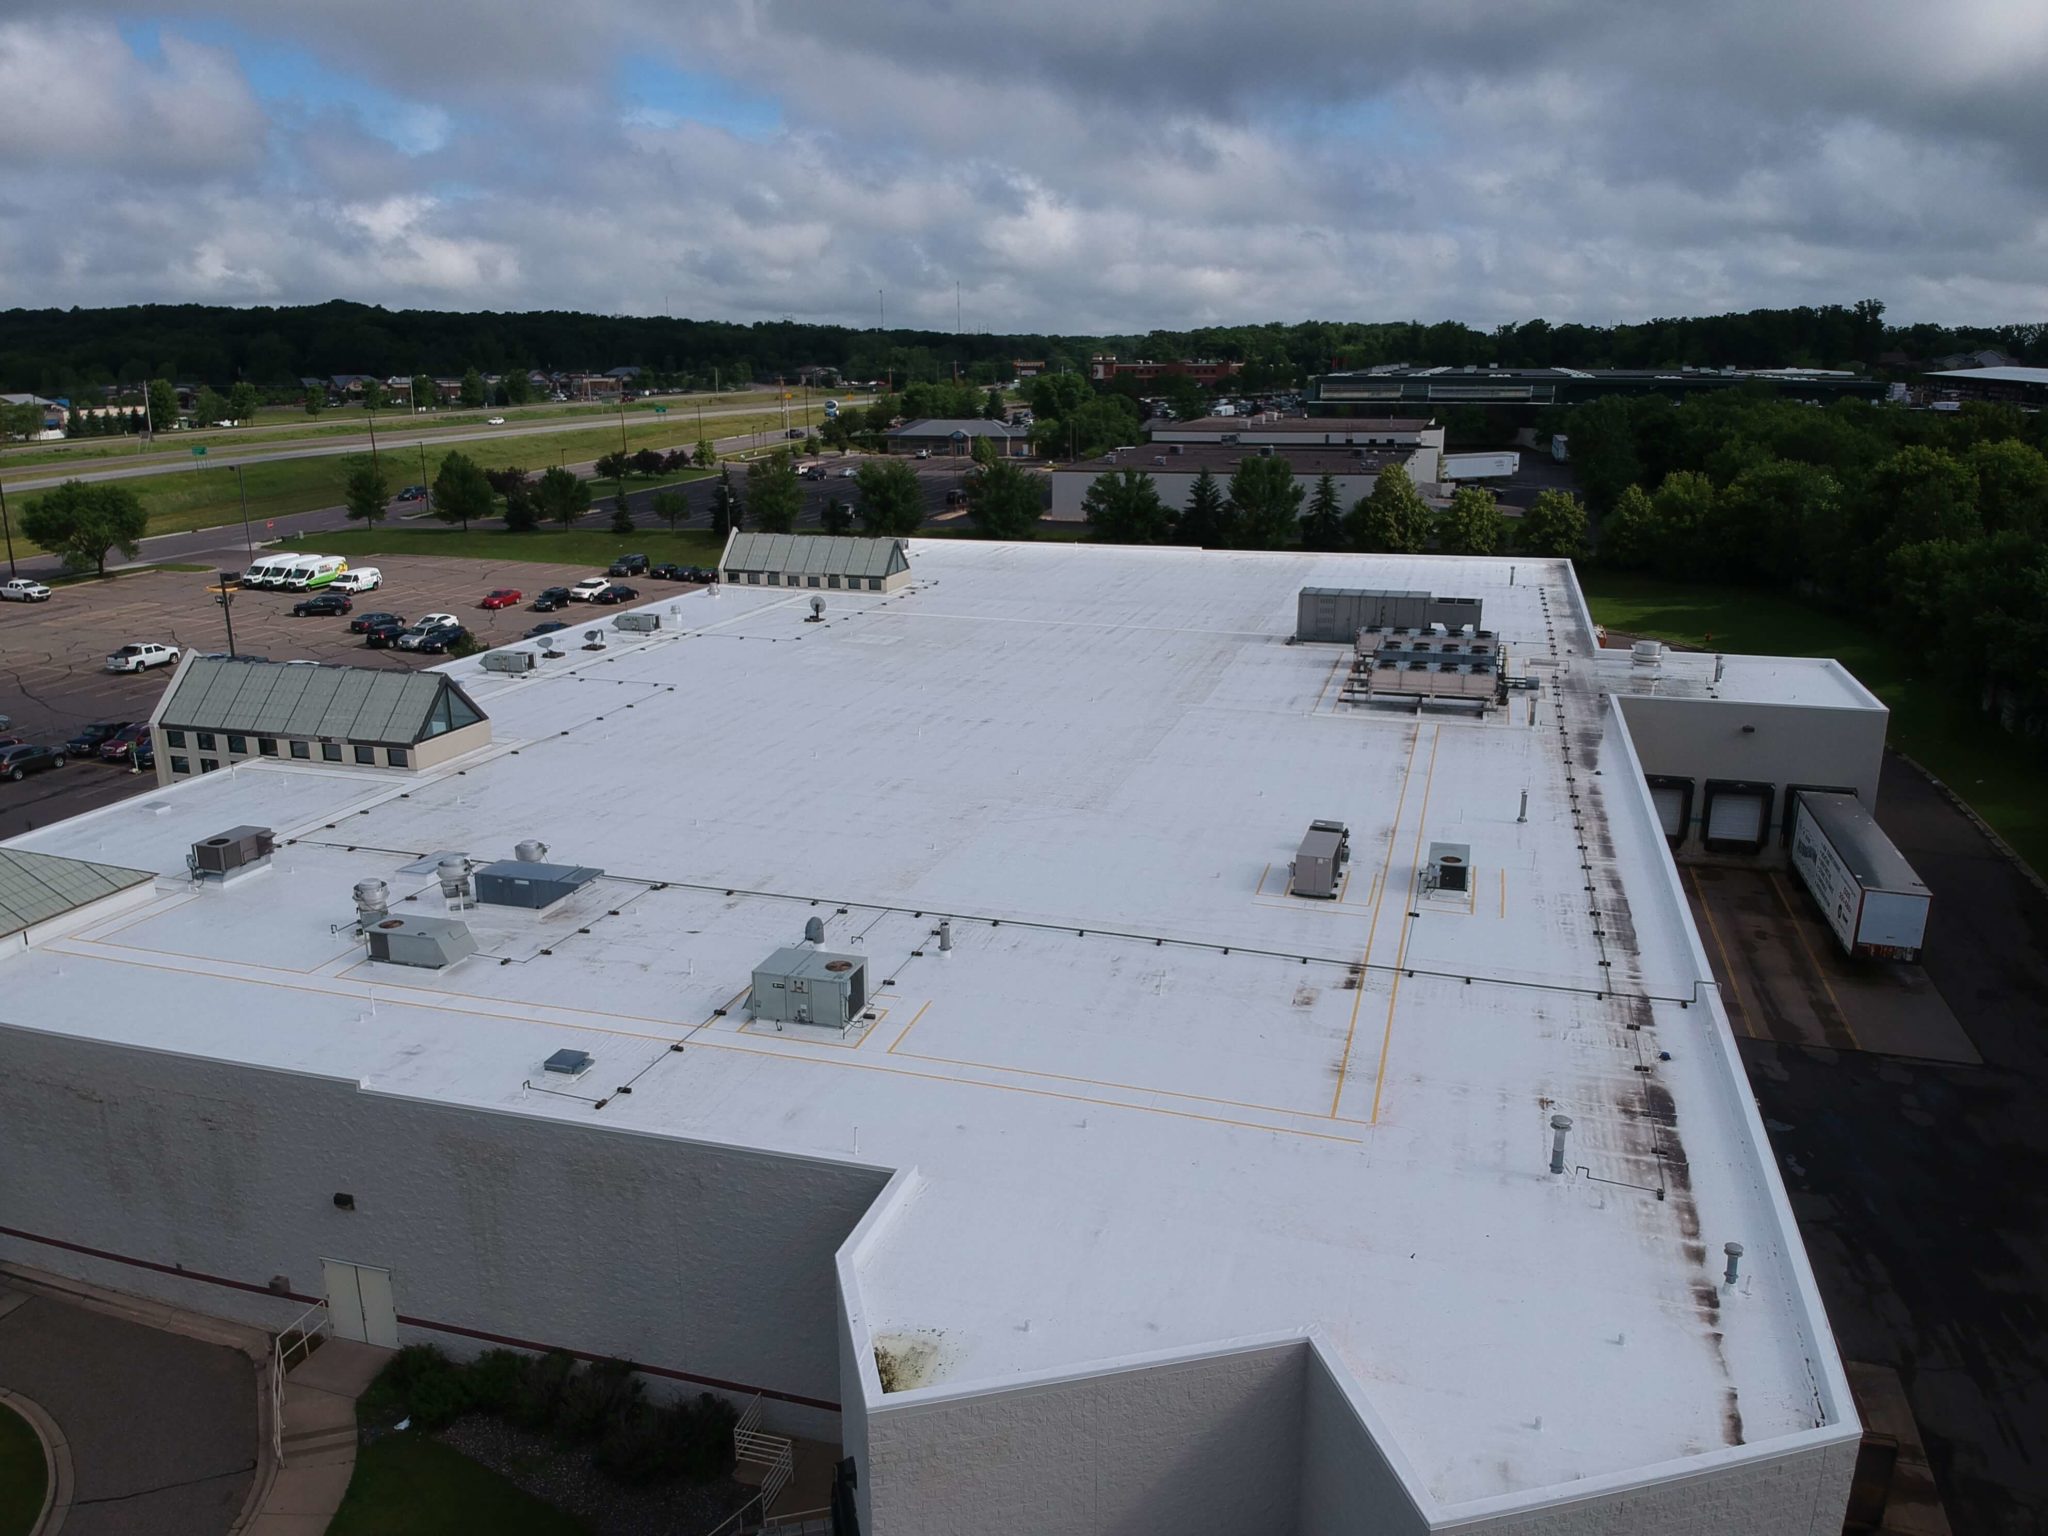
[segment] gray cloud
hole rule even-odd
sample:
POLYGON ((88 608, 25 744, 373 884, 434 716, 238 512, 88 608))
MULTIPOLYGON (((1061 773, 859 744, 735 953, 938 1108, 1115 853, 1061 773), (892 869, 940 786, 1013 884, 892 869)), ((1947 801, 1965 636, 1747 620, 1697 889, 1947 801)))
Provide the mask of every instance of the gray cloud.
POLYGON ((1619 319, 1757 305, 1887 298, 1896 318, 2028 320, 2048 312, 2048 227, 2035 211, 2048 178, 2048 9, 2031 0, 1980 0, 1972 5, 1731 0, 1710 7, 1547 0, 1507 7, 1467 0, 1401 5, 1226 0, 1044 0, 1003 13, 947 0, 584 1, 574 8, 489 0, 354 0, 347 6, 165 0, 161 62, 137 62, 108 21, 27 17, 0 24, 0 305, 171 299, 286 302, 334 297, 449 307, 543 307, 868 321, 883 287, 893 322, 949 326, 957 281, 970 326, 1119 331, 1271 318, 1619 319), (350 112, 260 96, 217 36, 220 22, 311 55, 451 128, 409 155, 350 112), (629 58, 725 79, 779 107, 777 130, 633 110, 618 85, 629 58))

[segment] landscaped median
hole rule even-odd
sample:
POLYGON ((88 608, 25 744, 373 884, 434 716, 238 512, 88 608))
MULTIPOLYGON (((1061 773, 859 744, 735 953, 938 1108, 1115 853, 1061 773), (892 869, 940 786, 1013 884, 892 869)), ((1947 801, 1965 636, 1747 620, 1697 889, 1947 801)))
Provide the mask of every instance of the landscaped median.
POLYGON ((709 1393, 659 1405, 647 1400, 643 1382, 627 1361, 580 1362, 562 1352, 536 1356, 499 1348, 461 1365, 430 1346, 412 1346, 397 1352, 357 1404, 363 1442, 347 1497, 330 1528, 331 1536, 409 1536, 460 1530, 490 1531, 496 1536, 569 1536, 632 1514, 629 1528, 707 1530, 739 1508, 754 1491, 732 1480, 734 1409, 709 1393))
POLYGON ((40 1518, 47 1489, 47 1472, 42 1442, 31 1424, 11 1408, 0 1403, 0 1536, 27 1536, 40 1518))

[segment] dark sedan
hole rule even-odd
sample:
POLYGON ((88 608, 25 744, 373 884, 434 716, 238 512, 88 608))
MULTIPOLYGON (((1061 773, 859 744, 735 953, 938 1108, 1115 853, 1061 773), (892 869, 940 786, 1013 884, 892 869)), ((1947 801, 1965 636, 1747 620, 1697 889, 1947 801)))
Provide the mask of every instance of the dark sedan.
POLYGON ((542 590, 530 605, 530 611, 539 612, 553 612, 563 608, 571 601, 568 587, 556 586, 542 590))
POLYGON ((439 654, 446 653, 458 642, 466 637, 467 632, 461 625, 441 625, 423 633, 414 648, 422 653, 439 654))
POLYGON ((294 616, 327 616, 342 615, 351 612, 353 606, 351 598, 346 594, 329 590, 318 593, 295 604, 291 611, 294 616))
POLYGON ((403 620, 393 619, 379 623, 364 631, 364 644, 370 648, 395 648, 399 636, 409 631, 403 620))
POLYGON ((18 782, 29 772, 64 766, 67 760, 65 748, 60 746, 41 746, 25 743, 0 747, 0 778, 18 782))
POLYGON ((611 605, 635 601, 639 595, 636 589, 619 583, 614 583, 594 595, 591 599, 594 604, 611 605))
POLYGON ((66 743, 66 751, 68 755, 81 758, 95 756, 106 741, 128 727, 129 722, 101 722, 86 725, 66 743))
POLYGON ((390 624, 403 628, 406 622, 403 616, 385 612, 373 612, 355 616, 350 622, 349 629, 351 633, 364 634, 375 628, 390 624))

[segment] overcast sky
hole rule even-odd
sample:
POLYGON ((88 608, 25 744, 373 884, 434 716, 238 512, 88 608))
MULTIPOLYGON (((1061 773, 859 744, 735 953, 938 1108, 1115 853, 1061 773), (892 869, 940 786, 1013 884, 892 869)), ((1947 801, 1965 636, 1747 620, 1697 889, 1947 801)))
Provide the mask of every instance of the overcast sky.
POLYGON ((1294 319, 1620 320, 1877 296, 1894 322, 2048 320, 2048 0, 1434 0, 1418 5, 1331 0, 200 0, 51 6, 0 0, 0 307, 167 301, 298 303, 344 297, 402 307, 559 309, 874 323, 881 289, 891 324, 953 325, 956 282, 967 328, 1083 332, 1294 319))

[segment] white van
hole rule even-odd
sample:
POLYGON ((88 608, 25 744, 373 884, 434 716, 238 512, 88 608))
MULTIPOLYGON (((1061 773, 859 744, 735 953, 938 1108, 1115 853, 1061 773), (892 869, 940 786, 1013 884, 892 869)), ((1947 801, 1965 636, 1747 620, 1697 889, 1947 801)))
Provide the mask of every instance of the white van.
POLYGON ((268 589, 280 584, 293 565, 302 558, 297 555, 267 555, 254 560, 244 574, 241 583, 245 588, 268 589))
POLYGON ((360 594, 374 590, 382 586, 381 569, 374 567, 359 567, 348 569, 335 576, 330 584, 332 590, 354 594, 360 594))
POLYGON ((286 591, 317 590, 328 585, 338 576, 349 569, 344 557, 314 555, 299 555, 279 584, 286 591))

